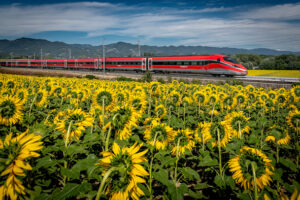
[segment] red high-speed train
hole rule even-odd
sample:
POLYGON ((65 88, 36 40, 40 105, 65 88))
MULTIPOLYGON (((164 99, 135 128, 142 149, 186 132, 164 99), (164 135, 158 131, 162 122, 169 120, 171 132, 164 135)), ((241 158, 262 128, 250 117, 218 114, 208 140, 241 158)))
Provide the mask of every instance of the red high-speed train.
POLYGON ((111 71, 120 70, 136 71, 136 72, 149 70, 155 72, 180 72, 209 74, 217 76, 223 75, 228 76, 244 76, 248 74, 247 69, 232 58, 224 55, 210 55, 208 56, 179 56, 157 57, 141 57, 107 58, 104 60, 101 58, 77 59, 59 59, 37 60, 4 60, 0 61, 0 66, 13 67, 26 67, 30 68, 32 67, 53 69, 57 68, 74 69, 90 69, 111 71))

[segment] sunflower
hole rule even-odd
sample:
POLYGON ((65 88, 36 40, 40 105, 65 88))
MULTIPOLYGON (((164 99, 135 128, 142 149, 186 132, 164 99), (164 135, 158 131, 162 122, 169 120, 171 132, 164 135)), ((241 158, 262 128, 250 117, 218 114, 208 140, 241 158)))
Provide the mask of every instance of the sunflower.
POLYGON ((149 92, 151 95, 152 96, 159 96, 161 93, 160 86, 159 88, 160 84, 159 82, 150 82, 149 87, 149 92))
POLYGON ((147 106, 146 96, 144 95, 131 95, 129 98, 129 104, 133 107, 135 111, 140 113, 142 114, 145 110, 147 106))
POLYGON ((131 135, 131 131, 132 127, 137 127, 137 123, 139 118, 140 118, 141 114, 135 111, 133 107, 128 105, 123 105, 125 106, 116 106, 112 111, 112 115, 111 113, 112 119, 111 118, 112 125, 116 131, 115 134, 115 136, 120 138, 121 140, 125 140, 129 138, 131 135))
POLYGON ((162 105, 160 105, 155 108, 155 112, 158 118, 162 119, 166 114, 167 112, 165 106, 161 104, 162 105))
POLYGON ((275 126, 270 127, 268 132, 269 134, 270 135, 266 137, 265 141, 267 142, 271 141, 275 142, 279 145, 284 145, 288 144, 291 139, 291 137, 289 135, 287 130, 286 130, 282 127, 274 125, 275 126))
POLYGON ((98 89, 93 96, 92 102, 93 100, 93 106, 99 109, 100 110, 102 110, 103 105, 104 106, 104 110, 109 111, 113 110, 115 98, 113 92, 106 91, 108 90, 98 89))
POLYGON ((300 100, 300 86, 299 85, 294 87, 293 87, 290 92, 294 99, 294 102, 299 102, 300 100))
POLYGON ((222 106, 225 108, 231 109, 235 107, 237 105, 237 101, 235 97, 234 99, 231 95, 228 95, 224 97, 222 101, 222 106))
POLYGON ((271 90, 271 92, 270 90, 268 94, 269 98, 273 99, 276 99, 277 97, 277 93, 275 91, 271 90))
MULTIPOLYGON (((281 193, 281 200, 300 200, 300 194, 296 186, 294 188, 294 192, 292 194, 290 198, 285 194, 282 192, 281 193)), ((265 198, 265 200, 271 200, 271 198, 265 198)))
POLYGON ((181 129, 180 131, 179 129, 174 137, 173 142, 173 147, 171 151, 173 155, 177 155, 177 148, 178 150, 178 156, 182 155, 184 154, 186 149, 190 150, 190 152, 195 145, 195 143, 193 139, 193 133, 191 130, 187 129, 183 130, 181 129))
POLYGON ((281 93, 279 94, 278 94, 276 98, 276 102, 281 106, 284 106, 286 103, 288 99, 286 93, 281 93))
POLYGON ((300 111, 298 110, 292 110, 294 111, 290 111, 288 116, 287 118, 287 122, 291 128, 295 130, 297 132, 299 132, 300 130, 300 111))
POLYGON ((216 94, 210 93, 212 94, 208 94, 206 98, 207 98, 207 102, 210 104, 217 104, 219 102, 219 98, 216 94))
POLYGON ((230 140, 231 140, 231 136, 225 121, 221 121, 223 122, 218 122, 214 123, 210 122, 204 122, 202 132, 205 144, 206 143, 210 141, 213 147, 217 147, 218 145, 218 131, 220 135, 220 143, 221 147, 225 147, 230 140))
POLYGON ((116 104, 120 106, 121 105, 122 105, 126 102, 127 98, 127 96, 126 92, 122 91, 118 91, 116 94, 116 104))
POLYGON ((93 121, 94 119, 87 114, 79 108, 80 109, 69 109, 62 113, 58 113, 58 115, 54 120, 57 127, 56 129, 61 131, 63 134, 64 138, 68 140, 68 142, 73 140, 74 136, 78 141, 82 133, 86 128, 86 127, 93 126, 93 121))
MULTIPOLYGON (((194 133, 194 139, 195 137, 196 142, 200 143, 202 142, 203 132, 204 124, 205 123, 202 122, 198 123, 198 126, 194 133)), ((206 143, 207 141, 206 139, 206 142, 204 138, 204 140, 206 143)))
POLYGON ((165 149, 170 141, 173 140, 175 133, 172 128, 168 126, 164 123, 161 123, 157 120, 152 120, 150 127, 147 129, 146 129, 144 138, 146 139, 148 144, 153 145, 155 144, 155 146, 157 150, 161 149, 165 149))
POLYGON ((173 103, 177 105, 181 104, 180 103, 181 97, 180 93, 176 91, 172 91, 169 95, 168 99, 173 103))
POLYGON ((238 105, 243 106, 247 103, 248 99, 246 95, 242 93, 238 93, 235 97, 236 101, 238 105))
POLYGON ((231 135, 235 136, 236 137, 241 138, 242 135, 246 133, 249 133, 250 129, 249 125, 248 127, 248 122, 250 118, 245 117, 243 110, 238 112, 233 112, 226 115, 224 119, 225 120, 231 135))
POLYGON ((191 97, 185 96, 184 98, 183 96, 182 103, 181 101, 182 105, 187 106, 192 104, 193 103, 193 99, 191 97))
POLYGON ((16 97, 10 96, 6 96, 0 99, 0 124, 3 124, 7 126, 15 124, 22 121, 22 108, 23 110, 22 104, 18 98, 16 97))
POLYGON ((28 96, 28 91, 25 89, 19 89, 18 92, 17 90, 15 95, 18 99, 19 97, 20 102, 22 105, 26 103, 28 96))
POLYGON ((127 200, 131 199, 138 200, 140 196, 144 196, 144 193, 138 186, 139 183, 144 183, 147 181, 142 177, 148 176, 148 173, 140 163, 148 160, 144 156, 148 150, 138 152, 143 144, 137 145, 137 143, 130 147, 120 148, 118 144, 114 142, 112 149, 113 152, 103 152, 100 154, 104 157, 95 165, 99 165, 104 167, 106 172, 111 169, 111 173, 107 181, 109 184, 106 189, 106 195, 108 195, 110 199, 115 200, 127 200))
POLYGON ((41 90, 39 91, 34 95, 36 95, 35 104, 38 106, 43 106, 45 103, 47 99, 47 91, 45 90, 41 90))
POLYGON ((7 199, 4 197, 9 197, 14 200, 18 198, 19 195, 25 195, 25 189, 19 177, 19 176, 26 177, 24 170, 33 170, 29 163, 26 162, 29 158, 34 157, 38 157, 41 155, 35 151, 37 151, 43 148, 42 143, 44 142, 39 142, 42 136, 36 136, 33 134, 28 134, 28 129, 27 131, 13 138, 11 133, 6 136, 4 141, 0 140, 0 175, 1 179, 5 180, 6 179, 0 187, 0 199, 7 199))
POLYGON ((196 104, 204 104, 206 100, 206 96, 204 92, 202 91, 198 91, 194 93, 193 96, 194 100, 198 103, 196 104))
POLYGON ((271 179, 273 167, 269 158, 264 154, 260 150, 244 146, 240 151, 240 154, 236 156, 228 161, 229 167, 229 171, 233 173, 232 177, 236 182, 236 183, 241 185, 246 191, 248 189, 253 190, 254 188, 254 182, 252 163, 254 164, 257 185, 259 190, 263 189, 265 185, 266 186, 270 185, 271 179))

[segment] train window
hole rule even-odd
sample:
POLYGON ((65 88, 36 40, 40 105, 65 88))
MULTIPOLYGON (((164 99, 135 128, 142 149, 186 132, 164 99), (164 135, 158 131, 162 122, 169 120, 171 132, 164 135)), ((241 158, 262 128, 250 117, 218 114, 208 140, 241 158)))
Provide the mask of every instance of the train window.
POLYGON ((224 60, 232 63, 239 64, 236 60, 230 57, 223 57, 224 60))
POLYGON ((202 66, 203 65, 202 61, 198 61, 197 64, 198 66, 202 66))
POLYGON ((191 64, 192 66, 196 66, 197 64, 197 62, 196 61, 192 61, 191 64))

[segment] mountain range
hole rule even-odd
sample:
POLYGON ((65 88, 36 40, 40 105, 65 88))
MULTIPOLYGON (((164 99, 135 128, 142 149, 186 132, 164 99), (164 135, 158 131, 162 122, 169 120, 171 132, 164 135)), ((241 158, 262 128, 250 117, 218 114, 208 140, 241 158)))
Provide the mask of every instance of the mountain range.
MULTIPOLYGON (((69 44, 62 42, 52 42, 47 40, 27 38, 21 38, 14 40, 0 40, 0 57, 5 58, 21 58, 19 57, 39 58, 42 52, 43 58, 69 58, 70 56, 76 58, 102 57, 102 45, 96 46, 85 44, 69 44)), ((199 55, 222 54, 228 55, 241 54, 275 55, 288 54, 293 54, 300 55, 300 52, 282 51, 264 48, 250 49, 231 48, 223 47, 192 46, 157 46, 141 45, 140 47, 141 55, 169 56, 182 55, 199 55)), ((105 57, 131 57, 138 56, 138 45, 122 42, 113 43, 105 45, 105 57)))

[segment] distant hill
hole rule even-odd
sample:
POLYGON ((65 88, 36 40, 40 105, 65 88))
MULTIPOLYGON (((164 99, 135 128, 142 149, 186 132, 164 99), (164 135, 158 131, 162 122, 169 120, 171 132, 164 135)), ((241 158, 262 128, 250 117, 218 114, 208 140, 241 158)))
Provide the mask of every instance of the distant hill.
MULTIPOLYGON (((9 57, 12 55, 13 58, 24 57, 36 55, 38 59, 42 48, 43 57, 50 58, 69 58, 69 49, 70 49, 72 57, 79 58, 98 57, 102 57, 102 46, 94 46, 86 44, 67 44, 63 42, 51 42, 47 40, 26 38, 22 38, 14 40, 0 40, 0 57, 9 57)), ((141 55, 171 56, 176 55, 196 55, 219 54, 233 55, 234 54, 247 54, 270 55, 293 54, 300 55, 300 52, 280 51, 262 48, 254 49, 246 49, 219 47, 195 46, 157 46, 141 45, 141 55)), ((105 45, 106 53, 106 57, 117 57, 138 56, 138 45, 122 42, 105 45)))

